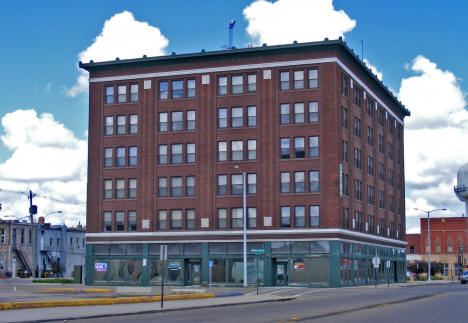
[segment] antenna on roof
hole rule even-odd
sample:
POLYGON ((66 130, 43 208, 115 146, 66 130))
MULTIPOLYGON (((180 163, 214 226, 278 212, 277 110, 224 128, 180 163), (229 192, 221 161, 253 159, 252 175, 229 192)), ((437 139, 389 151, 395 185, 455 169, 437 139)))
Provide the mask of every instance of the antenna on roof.
POLYGON ((229 44, 228 49, 232 49, 233 45, 233 32, 236 21, 235 20, 231 20, 229 24, 229 44))
POLYGON ((363 46, 364 41, 363 40, 359 41, 361 42, 361 57, 364 62, 364 57, 363 52, 364 44, 363 46))

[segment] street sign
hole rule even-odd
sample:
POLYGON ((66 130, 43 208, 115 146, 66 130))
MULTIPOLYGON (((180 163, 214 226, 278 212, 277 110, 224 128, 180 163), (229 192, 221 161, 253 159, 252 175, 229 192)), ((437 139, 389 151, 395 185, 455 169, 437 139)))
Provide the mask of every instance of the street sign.
POLYGON ((167 245, 160 245, 160 260, 162 261, 167 260, 167 245))
POLYGON ((213 260, 209 260, 209 266, 210 268, 213 267, 213 260))
POLYGON ((253 253, 260 254, 265 252, 265 249, 251 249, 252 254, 253 253))
POLYGON ((373 256, 372 263, 374 267, 374 268, 378 268, 380 264, 380 258, 377 256, 375 256, 374 258, 373 256))

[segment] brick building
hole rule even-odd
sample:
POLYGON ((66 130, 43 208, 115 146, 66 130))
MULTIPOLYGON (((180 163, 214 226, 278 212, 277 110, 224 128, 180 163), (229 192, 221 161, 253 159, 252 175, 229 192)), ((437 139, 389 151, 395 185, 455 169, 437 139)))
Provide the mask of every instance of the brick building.
MULTIPOLYGON (((248 248, 266 249, 260 259, 260 276, 265 285, 282 285, 336 286, 373 283, 370 259, 377 254, 383 259, 391 261, 391 276, 396 281, 404 279, 405 270, 403 120, 410 113, 341 40, 320 42, 196 53, 104 62, 80 63, 80 67, 90 72, 86 283, 91 284, 158 284, 160 280, 159 245, 166 242, 169 254, 168 279, 176 284, 207 284, 211 260, 213 284, 242 284, 242 176, 236 166, 247 173, 248 248)), ((254 256, 249 252, 248 282, 255 281, 254 256)))
MULTIPOLYGON (((430 218, 431 254, 431 262, 440 262, 443 266, 442 276, 450 279, 453 275, 458 276, 460 271, 468 268, 468 217, 442 217, 440 218, 430 218)), ((428 250, 427 237, 427 218, 420 218, 420 222, 421 234, 407 234, 407 240, 408 242, 407 247, 408 261, 415 261, 419 260, 427 262, 428 259, 427 254, 428 250)))

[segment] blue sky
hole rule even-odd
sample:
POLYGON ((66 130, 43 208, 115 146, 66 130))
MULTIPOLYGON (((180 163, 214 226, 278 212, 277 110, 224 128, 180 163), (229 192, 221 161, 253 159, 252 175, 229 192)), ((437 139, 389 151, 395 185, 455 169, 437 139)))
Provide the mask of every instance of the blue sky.
MULTIPOLYGON (((239 48, 258 41, 246 31, 248 23, 242 11, 256 1, 239 0, 233 1, 210 0, 198 1, 190 0, 114 1, 50 1, 2 0, 0 4, 0 37, 2 44, 0 55, 0 85, 2 96, 0 103, 0 118, 15 111, 33 109, 37 113, 36 117, 29 115, 32 125, 41 113, 51 113, 55 123, 63 124, 64 137, 72 136, 78 148, 86 138, 85 133, 88 123, 88 100, 86 92, 72 97, 66 91, 75 84, 80 72, 77 68, 78 54, 90 46, 101 32, 105 21, 124 11, 132 13, 136 21, 145 22, 158 29, 170 43, 163 51, 182 53, 221 49, 228 41, 228 24, 230 19, 237 20, 234 35, 234 45, 239 48)), ((438 80, 452 86, 442 97, 455 91, 456 102, 447 104, 447 109, 466 109, 464 98, 468 85, 468 65, 466 59, 468 44, 466 40, 468 1, 378 1, 364 0, 356 1, 334 0, 333 5, 336 12, 341 10, 356 23, 351 30, 342 32, 348 45, 361 56, 361 40, 364 40, 364 57, 383 74, 383 82, 396 92, 400 92, 403 79, 419 81, 420 86, 425 87, 424 79, 416 76, 432 75, 433 87, 438 80), (419 54, 427 60, 419 59, 420 71, 410 70, 419 54), (436 71, 441 73, 430 73, 432 63, 437 64, 436 71), (445 75, 446 70, 455 80, 445 75)), ((453 184, 453 177, 439 190, 444 190, 443 205, 437 205, 433 197, 440 193, 428 188, 439 180, 427 181, 415 178, 408 188, 410 202, 425 207, 453 206, 453 216, 460 213, 456 200, 445 191, 453 184)), ((294 2, 301 2, 305 12, 314 12, 317 3, 330 0, 280 0, 286 5, 291 2, 291 17, 276 23, 289 32, 292 38, 297 30, 287 24, 300 10, 294 9, 294 2)), ((5 175, 7 167, 2 169, 2 164, 0 168, 0 185, 23 189, 18 181, 29 187, 46 190, 49 194, 54 194, 53 190, 47 191, 45 181, 21 179, 15 182, 15 177, 5 175)), ((424 170, 428 172, 443 169, 447 176, 455 177, 456 164, 447 165, 447 160, 438 160, 424 170)), ((0 163, 6 163, 19 146, 12 143, 6 145, 4 139, 0 145, 0 163)), ((304 30, 328 29, 304 19, 304 30)), ((468 161, 466 152, 448 158, 461 164, 468 161)), ((56 180, 50 175, 48 187, 57 180, 64 185, 77 179, 62 177, 56 180)), ((408 106, 408 102, 418 102, 418 98, 406 93, 404 102, 412 112, 414 107, 408 106)), ((0 137, 12 130, 4 125, 0 132, 0 137)), ((83 176, 77 165, 72 171, 78 176, 83 176)), ((74 193, 83 195, 83 189, 76 189, 74 193)), ((263 15, 258 9, 253 14, 263 15)), ((43 208, 54 208, 50 203, 43 208)), ((413 164, 417 164, 418 158, 414 157, 413 164)), ((334 18, 330 17, 330 24, 334 23, 334 18)), ((402 93, 410 92, 407 87, 402 93)))

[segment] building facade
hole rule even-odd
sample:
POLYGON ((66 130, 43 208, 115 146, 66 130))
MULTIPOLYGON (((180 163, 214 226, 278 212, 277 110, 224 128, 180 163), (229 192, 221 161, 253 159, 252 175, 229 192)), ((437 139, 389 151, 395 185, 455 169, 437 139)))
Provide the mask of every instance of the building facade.
MULTIPOLYGON (((431 262, 437 262, 442 264, 442 272, 440 275, 445 278, 458 277, 464 270, 468 269, 468 217, 442 217, 440 218, 430 218, 431 256, 431 262)), ((420 222, 421 234, 407 234, 408 243, 407 246, 408 262, 415 261, 428 261, 428 225, 427 218, 420 218, 420 222)))
POLYGON ((403 135, 404 117, 410 114, 343 42, 326 40, 321 42, 198 53, 97 63, 91 62, 79 65, 90 72, 90 81, 86 278, 86 284, 159 284, 161 277, 159 254, 161 244, 168 244, 167 277, 172 284, 207 284, 210 276, 215 284, 242 284, 243 171, 246 175, 248 243, 248 282, 255 282, 254 249, 266 250, 259 258, 260 277, 265 285, 340 286, 371 283, 376 279, 370 260, 376 255, 392 263, 388 271, 381 265, 379 280, 390 274, 394 281, 405 280, 405 228, 403 135))

